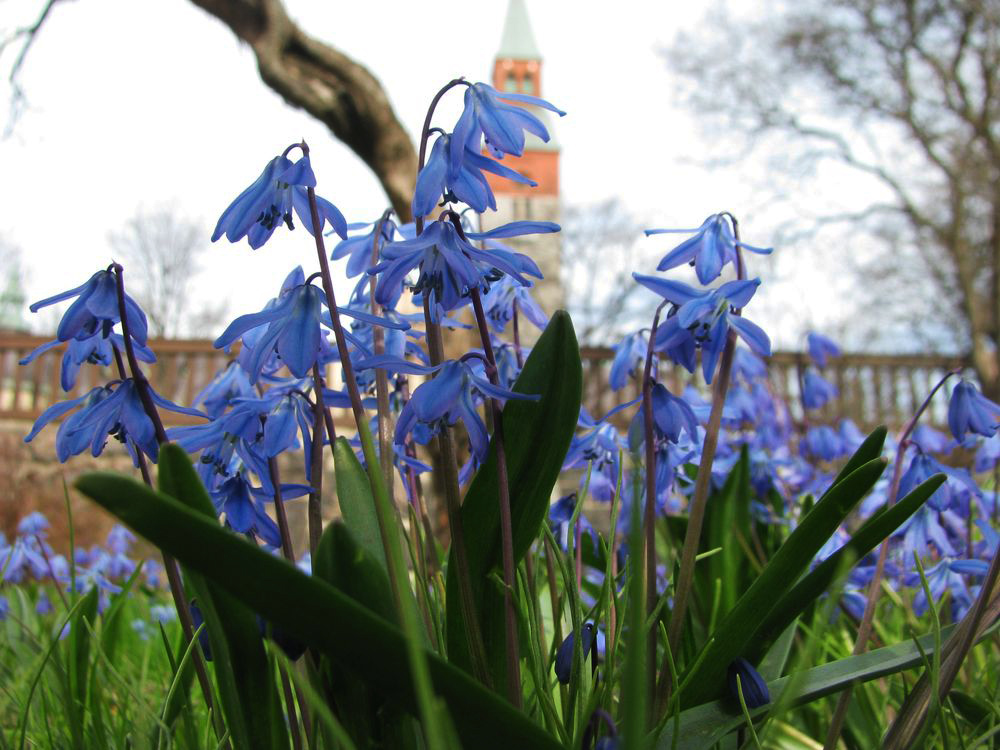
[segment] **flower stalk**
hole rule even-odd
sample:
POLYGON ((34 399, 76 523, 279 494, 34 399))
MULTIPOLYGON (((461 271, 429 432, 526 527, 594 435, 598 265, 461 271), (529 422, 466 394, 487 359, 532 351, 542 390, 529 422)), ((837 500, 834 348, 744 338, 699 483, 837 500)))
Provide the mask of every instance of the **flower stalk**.
MULTIPOLYGON (((514 560, 509 485, 503 431, 502 410, 498 401, 491 398, 490 402, 493 416, 493 444, 496 450, 499 503, 500 510, 503 577, 504 583, 505 629, 507 660, 507 682, 508 698, 515 707, 521 707, 520 661, 516 619, 513 599, 514 585, 514 560)), ((496 363, 479 289, 474 287, 471 295, 478 328, 487 361, 487 374, 491 383, 499 385, 496 363)))
MULTIPOLYGON (((323 287, 326 296, 347 388, 361 443, 373 495, 382 544, 386 554, 390 584, 406 637, 407 651, 424 733, 429 747, 443 747, 444 740, 433 693, 428 664, 422 649, 421 627, 412 594, 408 589, 408 575, 400 543, 397 516, 390 495, 382 478, 374 445, 367 423, 336 302, 327 254, 324 243, 315 189, 309 186, 307 193, 323 287)), ((301 142, 301 149, 307 157, 309 150, 306 142, 301 142)))
MULTIPOLYGON (((670 651, 676 664, 679 660, 681 640, 688 602, 693 584, 694 570, 710 486, 711 472, 717 447, 723 409, 729 384, 737 336, 731 328, 727 334, 714 385, 711 409, 698 469, 694 493, 689 508, 689 519, 681 554, 680 566, 674 591, 674 605, 669 622, 667 647, 670 651)), ((665 658, 660 670, 657 704, 661 710, 665 709, 673 687, 669 665, 665 658)), ((740 247, 739 223, 732 214, 723 213, 731 220, 735 241, 737 280, 745 279, 745 268, 740 247)), ((740 316, 740 309, 733 309, 733 315, 740 316)))

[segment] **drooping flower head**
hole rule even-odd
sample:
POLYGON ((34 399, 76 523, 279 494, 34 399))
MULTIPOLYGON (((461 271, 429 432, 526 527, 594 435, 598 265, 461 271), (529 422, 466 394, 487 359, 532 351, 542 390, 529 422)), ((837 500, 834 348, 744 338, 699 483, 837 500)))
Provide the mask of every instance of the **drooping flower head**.
POLYGON ((833 341, 827 337, 815 332, 810 332, 807 336, 807 345, 809 354, 814 363, 820 368, 825 368, 829 358, 839 357, 841 353, 839 346, 833 341))
MULTIPOLYGON (((633 277, 641 284, 659 294, 672 304, 666 320, 658 327, 655 342, 657 350, 666 351, 674 358, 678 352, 692 352, 696 348, 702 349, 702 368, 706 383, 711 383, 717 362, 731 329, 747 343, 753 352, 763 357, 770 356, 770 341, 766 333, 754 323, 732 312, 744 307, 753 296, 760 283, 759 279, 730 281, 717 288, 700 291, 681 282, 633 273, 633 277)), ((687 367, 687 357, 674 360, 687 367)))
POLYGON ((837 396, 838 392, 837 388, 823 377, 819 372, 810 368, 803 374, 802 389, 802 404, 807 409, 820 409, 837 396))
MULTIPOLYGON (((77 412, 60 424, 56 439, 57 458, 64 463, 70 456, 80 454, 89 446, 94 457, 101 454, 109 436, 114 437, 132 450, 133 445, 155 462, 158 456, 158 445, 153 424, 145 410, 133 379, 129 378, 96 388, 81 397, 52 405, 41 414, 24 440, 29 443, 49 422, 79 408, 77 412)), ((162 397, 147 385, 151 397, 156 406, 187 415, 205 417, 201 411, 180 406, 162 397)), ((133 460, 137 462, 137 456, 133 453, 133 460)))
POLYGON ((524 286, 531 285, 524 273, 542 279, 541 272, 527 256, 494 246, 484 251, 469 241, 489 240, 523 235, 559 231, 559 226, 550 222, 517 221, 483 232, 465 232, 453 212, 446 212, 445 216, 427 224, 419 237, 386 245, 382 254, 383 260, 368 272, 379 276, 375 291, 376 302, 385 307, 394 307, 403 288, 407 274, 419 266, 419 277, 411 289, 429 298, 432 315, 439 316, 440 311, 451 311, 464 305, 473 288, 487 288, 505 273, 524 286))
POLYGON ((993 437, 1000 425, 1000 406, 981 394, 974 384, 963 378, 953 389, 949 404, 948 423, 953 435, 958 442, 962 442, 967 432, 971 432, 986 437, 993 437))
MULTIPOLYGON (((231 242, 237 242, 246 237, 252 249, 256 249, 265 244, 277 227, 283 223, 293 230, 292 209, 308 232, 315 235, 306 188, 316 188, 316 179, 307 154, 294 163, 286 155, 296 144, 268 162, 260 176, 235 199, 221 215, 211 238, 214 243, 224 235, 231 242)), ((347 224, 339 209, 327 200, 317 195, 316 199, 320 223, 318 231, 322 232, 327 222, 343 239, 347 237, 347 224)))
POLYGON ((437 373, 435 377, 417 387, 403 409, 396 424, 394 443, 404 446, 407 435, 422 426, 427 437, 437 432, 443 424, 451 426, 461 419, 469 436, 471 450, 476 464, 480 465, 487 455, 489 439, 485 424, 477 412, 477 400, 493 398, 504 402, 509 399, 524 400, 537 400, 539 396, 514 392, 494 385, 475 371, 468 360, 451 360, 434 367, 427 367, 386 355, 371 357, 367 362, 358 362, 358 369, 379 368, 392 372, 425 375, 437 373))
MULTIPOLYGON (((332 329, 329 312, 324 312, 326 297, 321 289, 306 281, 301 267, 296 267, 286 279, 279 297, 273 300, 260 312, 243 315, 234 320, 214 343, 217 348, 226 348, 241 337, 247 350, 244 363, 252 385, 256 383, 265 364, 274 353, 295 377, 301 378, 309 373, 320 355, 326 335, 320 324, 332 329), (246 334, 254 330, 263 330, 249 341, 246 334)), ((393 321, 368 314, 356 309, 338 307, 338 312, 343 315, 392 328, 406 329, 410 325, 404 321, 393 321)), ((356 345, 361 345, 355 338, 347 336, 356 345)))
MULTIPOLYGON (((657 268, 658 271, 665 271, 687 263, 693 265, 700 283, 706 285, 718 278, 725 264, 730 262, 735 266, 737 262, 737 241, 724 214, 714 214, 706 218, 698 229, 653 229, 644 231, 647 236, 666 233, 694 233, 693 236, 683 242, 662 258, 657 268)), ((772 253, 772 248, 761 248, 738 242, 739 248, 762 254, 772 253)))
POLYGON ((467 144, 479 142, 479 132, 484 138, 487 149, 498 159, 506 155, 522 156, 524 149, 526 131, 547 142, 550 136, 542 121, 527 109, 508 102, 518 102, 548 110, 562 116, 566 114, 542 98, 529 95, 498 91, 484 82, 468 85, 465 94, 464 109, 454 129, 449 145, 449 156, 450 168, 457 172, 463 162, 467 144))
MULTIPOLYGON (((57 329, 56 338, 60 343, 77 338, 86 339, 98 334, 105 338, 110 336, 112 327, 121 320, 117 296, 117 282, 114 272, 107 270, 97 271, 87 282, 80 286, 34 303, 28 308, 33 312, 50 305, 72 298, 77 298, 64 314, 57 329)), ((125 305, 130 335, 139 345, 144 346, 147 341, 147 321, 144 313, 131 297, 125 294, 125 305)))

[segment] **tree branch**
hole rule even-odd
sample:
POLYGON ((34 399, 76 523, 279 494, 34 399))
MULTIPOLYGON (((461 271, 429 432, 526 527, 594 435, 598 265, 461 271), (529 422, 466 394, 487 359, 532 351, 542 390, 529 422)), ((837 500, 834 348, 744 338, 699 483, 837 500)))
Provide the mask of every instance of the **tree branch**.
POLYGON ((334 136, 350 147, 376 174, 397 214, 404 220, 409 220, 411 200, 416 178, 416 154, 410 138, 396 116, 381 84, 366 68, 332 47, 308 35, 294 23, 279 0, 191 0, 197 5, 227 25, 237 37, 248 44, 255 54, 262 80, 288 103, 304 110, 327 126, 334 136))

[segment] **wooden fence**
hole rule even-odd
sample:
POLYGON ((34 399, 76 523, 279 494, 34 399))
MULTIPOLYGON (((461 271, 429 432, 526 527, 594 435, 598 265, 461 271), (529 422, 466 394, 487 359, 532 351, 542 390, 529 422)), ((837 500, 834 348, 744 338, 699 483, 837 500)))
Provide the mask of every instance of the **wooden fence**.
MULTIPOLYGON (((884 423, 899 427, 913 413, 936 382, 948 370, 968 363, 962 358, 925 355, 846 354, 830 362, 823 375, 838 388, 841 398, 818 416, 823 420, 848 415, 862 428, 884 423)), ((85 365, 80 369, 74 390, 67 395, 60 387, 61 358, 66 346, 55 347, 23 367, 18 362, 48 339, 20 334, 0 334, 0 419, 34 420, 54 402, 80 396, 96 386, 118 377, 111 369, 85 365)), ((215 349, 208 340, 154 340, 149 343, 158 358, 157 364, 146 369, 157 393, 186 407, 230 356, 215 349)), ((599 347, 583 347, 581 353, 584 363, 584 403, 595 417, 606 412, 616 404, 637 394, 633 383, 624 394, 611 392, 608 380, 613 351, 599 347)), ((770 386, 791 405, 793 416, 801 416, 799 383, 809 358, 797 352, 776 352, 769 361, 770 386)), ((682 369, 665 362, 661 377, 676 393, 688 382, 705 391, 700 375, 692 376, 682 369)), ((946 422, 947 394, 941 391, 932 403, 927 422, 941 426, 946 422)), ((171 425, 193 423, 193 418, 166 412, 164 416, 171 425)), ((333 366, 327 376, 334 385, 340 380, 333 366)))

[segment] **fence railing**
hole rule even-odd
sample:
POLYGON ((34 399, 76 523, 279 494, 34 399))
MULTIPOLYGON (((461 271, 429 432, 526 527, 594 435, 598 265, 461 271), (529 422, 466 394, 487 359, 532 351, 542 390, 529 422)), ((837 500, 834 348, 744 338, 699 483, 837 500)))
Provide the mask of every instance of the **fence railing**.
MULTIPOLYGON (((967 364, 965 358, 925 355, 846 354, 830 362, 823 375, 839 388, 840 399, 816 416, 822 420, 847 415, 863 428, 883 423, 899 427, 912 415, 940 377, 950 369, 967 364)), ((52 403, 80 396, 95 387, 119 376, 110 369, 88 365, 81 367, 73 391, 67 395, 60 387, 61 360, 66 345, 52 348, 24 367, 17 363, 48 339, 22 334, 0 334, 0 419, 34 420, 52 403)), ((157 365, 145 368, 157 393, 182 405, 188 405, 231 356, 214 348, 209 340, 152 340, 149 345, 158 356, 157 365)), ((582 347, 581 352, 584 364, 584 404, 595 417, 637 394, 637 384, 630 384, 624 394, 612 392, 608 383, 613 351, 602 347, 582 347)), ((770 386, 789 403, 794 417, 801 416, 800 379, 809 361, 805 354, 793 352, 776 352, 769 360, 770 386)), ((661 367, 661 379, 676 393, 688 383, 707 391, 699 373, 693 376, 680 368, 665 362, 661 367)), ((932 401, 927 421, 940 426, 946 422, 947 394, 942 392, 932 401)), ((173 425, 194 423, 194 418, 165 412, 164 417, 173 425)), ((340 379, 332 366, 327 379, 334 384, 340 379)))
MULTIPOLYGON (((811 413, 811 420, 821 422, 849 416, 861 428, 884 424, 899 428, 912 416, 937 382, 951 369, 969 364, 966 358, 935 355, 896 355, 847 353, 830 361, 821 374, 839 390, 839 398, 820 411, 811 413)), ((638 395, 638 382, 629 383, 625 393, 613 393, 608 382, 613 353, 609 347, 582 347, 581 352, 584 364, 584 403, 596 418, 620 403, 638 395)), ((801 378, 810 362, 806 353, 778 351, 768 359, 770 388, 789 405, 793 418, 800 419, 803 413, 801 402, 801 378)), ((663 360, 660 367, 660 379, 673 393, 678 393, 690 383, 707 395, 708 389, 698 370, 693 376, 679 366, 663 360)), ((940 390, 932 401, 924 421, 940 427, 946 424, 949 390, 940 390)))

